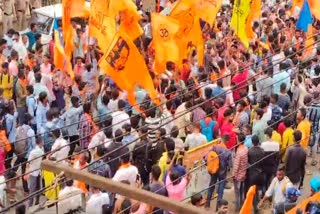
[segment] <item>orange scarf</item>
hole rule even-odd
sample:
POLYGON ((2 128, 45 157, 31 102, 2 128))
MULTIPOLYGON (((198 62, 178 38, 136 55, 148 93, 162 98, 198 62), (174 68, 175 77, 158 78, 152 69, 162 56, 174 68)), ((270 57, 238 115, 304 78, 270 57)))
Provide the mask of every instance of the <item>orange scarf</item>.
POLYGON ((130 167, 132 165, 129 163, 124 163, 126 164, 122 164, 119 168, 120 169, 122 169, 130 167))
POLYGON ((25 89, 27 85, 27 81, 28 80, 24 79, 19 78, 19 82, 25 89))

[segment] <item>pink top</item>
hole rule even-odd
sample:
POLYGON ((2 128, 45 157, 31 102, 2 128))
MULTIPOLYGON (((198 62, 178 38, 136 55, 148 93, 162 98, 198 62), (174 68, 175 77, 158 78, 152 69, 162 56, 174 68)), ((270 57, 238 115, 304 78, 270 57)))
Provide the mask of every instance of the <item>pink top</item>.
POLYGON ((5 165, 5 159, 6 153, 3 147, 1 148, 0 149, 0 175, 2 175, 5 171, 6 170, 5 165))
POLYGON ((166 176, 166 180, 167 188, 168 195, 170 199, 174 199, 180 201, 182 201, 184 199, 186 187, 187 187, 187 182, 186 178, 182 178, 182 179, 179 184, 175 185, 173 185, 171 180, 170 179, 170 175, 166 176))
POLYGON ((18 74, 18 65, 17 61, 13 60, 12 59, 10 63, 9 64, 9 68, 8 66, 9 70, 9 74, 13 76, 17 76, 18 74))
POLYGON ((74 75, 77 76, 82 76, 83 73, 85 69, 84 64, 81 64, 81 66, 77 65, 74 66, 74 75))
POLYGON ((51 65, 49 62, 47 65, 43 63, 40 65, 41 73, 50 74, 51 72, 51 65))

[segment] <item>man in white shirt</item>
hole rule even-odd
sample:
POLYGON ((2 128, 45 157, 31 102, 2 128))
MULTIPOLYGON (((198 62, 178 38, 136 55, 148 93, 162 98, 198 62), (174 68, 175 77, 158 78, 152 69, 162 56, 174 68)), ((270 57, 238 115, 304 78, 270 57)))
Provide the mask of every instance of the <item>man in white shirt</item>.
POLYGON ((102 193, 99 189, 95 187, 91 187, 91 192, 93 193, 87 202, 86 207, 86 212, 87 214, 91 214, 102 213, 102 209, 103 205, 109 205, 110 201, 109 197, 107 193, 102 193))
POLYGON ((66 186, 59 192, 58 197, 59 202, 58 203, 59 208, 59 212, 63 213, 67 213, 71 211, 75 211, 82 207, 82 193, 81 189, 78 188, 73 185, 74 184, 73 180, 69 180, 66 182, 66 186))
POLYGON ((52 133, 55 139, 56 139, 53 145, 52 145, 50 157, 53 157, 57 161, 65 160, 68 156, 69 150, 70 150, 69 143, 65 140, 61 134, 61 133, 60 129, 56 129, 52 131, 52 133))
POLYGON ((23 60, 24 61, 28 53, 27 49, 23 44, 21 40, 21 38, 19 32, 15 32, 13 36, 13 49, 18 52, 19 58, 19 60, 23 60))
POLYGON ((119 110, 113 113, 112 114, 112 120, 113 134, 115 134, 115 131, 118 129, 122 129, 122 126, 127 123, 131 125, 130 121, 130 117, 129 116, 125 111, 125 101, 121 100, 119 100, 118 103, 118 108, 119 110))
POLYGON ((206 136, 200 133, 200 125, 196 123, 195 122, 192 126, 192 133, 187 135, 185 142, 185 146, 186 144, 189 148, 189 150, 197 147, 206 143, 207 143, 207 139, 206 136))
MULTIPOLYGON (((31 172, 29 175, 29 193, 31 194, 39 190, 40 188, 40 168, 42 160, 43 154, 44 156, 43 146, 43 142, 41 138, 38 138, 36 142, 36 146, 33 150, 32 149, 28 158, 27 172, 31 172)), ((29 198, 29 207, 33 206, 33 198, 29 198)), ((36 198, 35 205, 39 204, 39 201, 40 195, 37 195, 36 198)))
POLYGON ((136 166, 130 164, 130 155, 129 153, 124 155, 121 158, 121 164, 119 168, 116 172, 112 179, 113 180, 118 182, 125 181, 129 181, 130 185, 133 186, 135 185, 138 173, 138 170, 136 166))

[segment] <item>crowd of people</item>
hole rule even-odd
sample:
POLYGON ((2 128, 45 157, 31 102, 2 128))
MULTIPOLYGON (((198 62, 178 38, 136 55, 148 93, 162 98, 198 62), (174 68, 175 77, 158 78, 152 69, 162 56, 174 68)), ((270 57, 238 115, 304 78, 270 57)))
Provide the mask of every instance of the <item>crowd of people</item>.
MULTIPOLYGON (((219 12, 214 28, 202 22, 203 36, 206 40, 203 66, 199 66, 197 59, 197 50, 192 47, 182 66, 167 61, 165 72, 159 76, 153 72, 153 52, 149 46, 152 36, 150 32, 150 13, 142 10, 142 2, 136 2, 143 16, 141 23, 145 32, 143 37, 136 41, 137 46, 145 56, 155 87, 159 93, 161 105, 157 106, 151 102, 147 91, 137 85, 135 95, 139 105, 131 107, 127 100, 127 93, 119 88, 99 67, 97 63, 102 54, 94 38, 89 38, 86 20, 74 19, 73 24, 75 34, 72 64, 75 77, 72 81, 66 72, 54 68, 54 36, 48 45, 43 45, 35 23, 30 23, 30 31, 22 35, 14 29, 9 29, 0 40, 0 183, 0 206, 4 209, 17 201, 18 180, 21 180, 25 197, 55 183, 55 175, 39 168, 44 159, 68 164, 75 169, 82 170, 180 201, 186 200, 186 190, 193 174, 183 164, 183 155, 188 151, 215 140, 212 150, 218 156, 214 159, 204 157, 210 178, 208 188, 191 196, 191 202, 193 206, 210 208, 215 189, 218 195, 214 209, 218 213, 239 213, 250 187, 256 184, 257 190, 254 199, 254 213, 258 213, 271 198, 274 213, 284 213, 296 205, 303 186, 307 190, 304 179, 307 172, 307 157, 311 156, 311 165, 316 166, 318 162, 320 107, 320 47, 319 22, 313 24, 314 34, 311 38, 296 28, 297 13, 292 13, 291 3, 277 0, 264 3, 260 19, 255 21, 252 27, 258 38, 250 42, 249 50, 245 49, 229 27, 233 5, 224 5, 219 12), (233 210, 224 196, 224 190, 234 188, 235 205, 233 210), (309 48, 307 40, 314 41, 309 48), (261 46, 261 41, 268 46, 261 46)), ((46 192, 46 199, 59 200, 60 208, 66 213, 76 210, 81 206, 81 197, 75 196, 65 199, 66 195, 79 192, 86 196, 86 213, 167 213, 162 209, 87 185, 81 181, 67 179, 52 193, 46 192)), ((320 179, 316 176, 310 181, 311 195, 320 191, 320 179)), ((41 193, 29 198, 27 205, 30 208, 40 203, 41 193)), ((307 208, 320 210, 320 206, 314 202, 307 208)), ((18 206, 17 210, 23 212, 25 206, 18 206)))

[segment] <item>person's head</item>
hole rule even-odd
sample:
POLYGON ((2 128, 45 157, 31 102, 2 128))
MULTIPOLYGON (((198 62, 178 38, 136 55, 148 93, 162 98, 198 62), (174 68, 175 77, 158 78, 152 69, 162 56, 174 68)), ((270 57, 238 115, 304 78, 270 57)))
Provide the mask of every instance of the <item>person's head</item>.
POLYGON ((192 123, 192 132, 195 133, 200 133, 201 127, 199 123, 192 123))
POLYGON ((300 130, 296 130, 296 132, 295 130, 293 134, 294 136, 294 140, 296 144, 300 144, 300 142, 302 139, 302 134, 300 130))
POLYGON ((0 40, 0 52, 1 54, 6 47, 7 45, 7 40, 2 38, 0 40))
POLYGON ((83 63, 82 57, 78 56, 76 58, 76 62, 77 66, 82 66, 82 62, 83 63))
POLYGON ((40 72, 36 72, 35 75, 35 79, 36 83, 40 83, 41 82, 42 76, 40 72))
POLYGON ((218 210, 217 213, 220 214, 228 214, 229 212, 229 204, 227 200, 221 199, 222 200, 218 201, 218 207, 217 205, 218 210))
POLYGON ((272 139, 273 129, 270 127, 268 127, 264 132, 265 135, 267 140, 268 140, 272 139))
POLYGON ((98 145, 100 146, 96 147, 95 156, 98 158, 102 157, 105 153, 106 151, 105 147, 103 146, 105 145, 98 145))
POLYGON ((320 190, 320 178, 319 176, 315 176, 313 177, 312 177, 309 183, 311 190, 311 196, 315 195, 314 194, 319 192, 320 190))
POLYGON ((119 90, 117 88, 113 88, 115 89, 112 89, 111 93, 111 97, 114 101, 115 100, 119 97, 119 90))
POLYGON ((52 134, 55 139, 58 139, 61 135, 61 131, 59 128, 57 129, 52 130, 52 134))
POLYGON ((246 106, 246 102, 243 100, 239 100, 238 105, 237 103, 237 107, 236 107, 238 112, 242 112, 246 106))
POLYGON ((238 142, 239 145, 243 145, 245 141, 246 136, 244 135, 246 134, 240 133, 239 133, 237 138, 238 142))
POLYGON ((277 170, 276 176, 279 181, 280 181, 285 177, 285 173, 284 166, 279 166, 277 170))
POLYGON ((28 95, 32 95, 34 90, 33 87, 33 85, 27 85, 27 93, 28 95))
POLYGON ((173 62, 169 61, 166 63, 166 69, 169 71, 174 71, 175 69, 175 64, 173 62))
POLYGON ((40 98, 38 98, 41 103, 46 104, 48 102, 48 98, 47 93, 43 91, 44 92, 40 92, 39 97, 40 98))
POLYGON ((51 62, 50 61, 51 58, 49 54, 44 54, 43 61, 46 65, 47 64, 51 62))
POLYGON ((297 113, 297 119, 299 122, 305 119, 307 114, 307 110, 304 108, 300 108, 297 113))
POLYGON ((221 143, 227 144, 230 140, 230 136, 226 134, 224 135, 222 135, 221 138, 221 143))
POLYGON ((73 96, 70 98, 72 106, 76 108, 80 107, 79 106, 79 97, 75 96, 73 96))
POLYGON ((24 204, 20 204, 22 205, 17 206, 15 212, 17 214, 25 214, 26 212, 26 205, 24 204))
POLYGON ((44 145, 43 140, 41 136, 37 136, 36 139, 36 145, 40 147, 41 149, 44 145))
POLYGON ((260 138, 256 135, 253 135, 251 139, 252 141, 253 146, 258 146, 260 142, 259 139, 260 138))
POLYGON ((165 150, 168 152, 170 151, 174 151, 175 149, 175 143, 173 139, 169 138, 165 138, 164 141, 165 146, 165 150))
POLYGON ((166 131, 165 128, 158 128, 160 129, 156 130, 156 137, 159 141, 160 140, 164 139, 166 135, 166 131))
POLYGON ((105 128, 104 131, 105 134, 108 139, 112 139, 113 137, 113 132, 112 127, 108 127, 110 128, 105 128))
POLYGON ((271 94, 270 101, 271 104, 276 104, 278 101, 278 96, 279 98, 278 94, 271 94))
POLYGON ((84 104, 83 107, 83 112, 89 114, 90 114, 91 110, 91 103, 88 102, 84 104))
POLYGON ((36 27, 36 23, 31 23, 30 25, 30 29, 32 32, 36 32, 37 31, 36 27))
POLYGON ((255 110, 254 117, 256 120, 260 120, 263 116, 264 112, 261 108, 258 108, 255 110))
POLYGON ((131 128, 132 128, 130 124, 129 123, 125 123, 122 127, 122 128, 124 135, 129 135, 131 132, 131 128))
POLYGON ((41 39, 42 35, 40 34, 36 34, 35 37, 37 43, 40 43, 41 41, 41 39))
POLYGON ((13 50, 11 52, 11 59, 16 60, 20 59, 19 58, 19 55, 17 51, 13 50))
POLYGON ((115 142, 119 142, 118 143, 122 142, 123 138, 123 133, 121 129, 117 129, 115 132, 115 135, 114 136, 115 142))
POLYGON ((120 111, 124 111, 125 109, 125 105, 126 107, 125 101, 120 99, 118 102, 118 108, 120 111))
POLYGON ((33 117, 28 113, 26 113, 24 117, 24 124, 29 125, 31 122, 33 117))
POLYGON ((281 83, 280 88, 280 92, 284 94, 287 93, 287 87, 286 83, 281 83))
POLYGON ((286 128, 288 128, 292 126, 292 122, 291 118, 287 118, 284 120, 284 124, 286 128))
POLYGON ((22 80, 26 79, 25 78, 25 74, 24 69, 20 69, 18 72, 18 78, 22 80))
POLYGON ((2 62, 2 73, 7 74, 8 73, 9 63, 8 62, 4 62, 3 64, 2 62))
POLYGON ((234 114, 232 109, 227 109, 224 113, 224 119, 230 122, 232 122, 234 118, 234 114))
POLYGON ((201 206, 201 202, 203 199, 203 197, 201 193, 198 193, 191 196, 191 204, 194 206, 199 207, 201 206))
POLYGON ((243 131, 245 135, 251 135, 252 133, 252 129, 251 125, 248 124, 247 123, 244 127, 243 131))
POLYGON ((151 171, 151 180, 154 181, 158 181, 160 177, 161 173, 161 171, 160 167, 156 164, 152 166, 151 171))
POLYGON ((123 154, 120 159, 122 160, 120 161, 124 164, 126 164, 130 162, 130 153, 125 153, 127 154, 123 154))
POLYGON ((177 138, 179 134, 179 130, 178 126, 173 126, 171 130, 170 135, 172 138, 177 138))
POLYGON ((80 165, 85 165, 88 161, 88 157, 86 152, 83 152, 79 154, 78 157, 78 158, 80 165))
POLYGON ((204 91, 205 97, 206 99, 210 99, 212 96, 212 89, 210 87, 206 87, 204 91))
POLYGON ((296 202, 299 196, 301 196, 301 194, 300 190, 294 187, 289 187, 286 192, 286 198, 291 202, 296 202))

